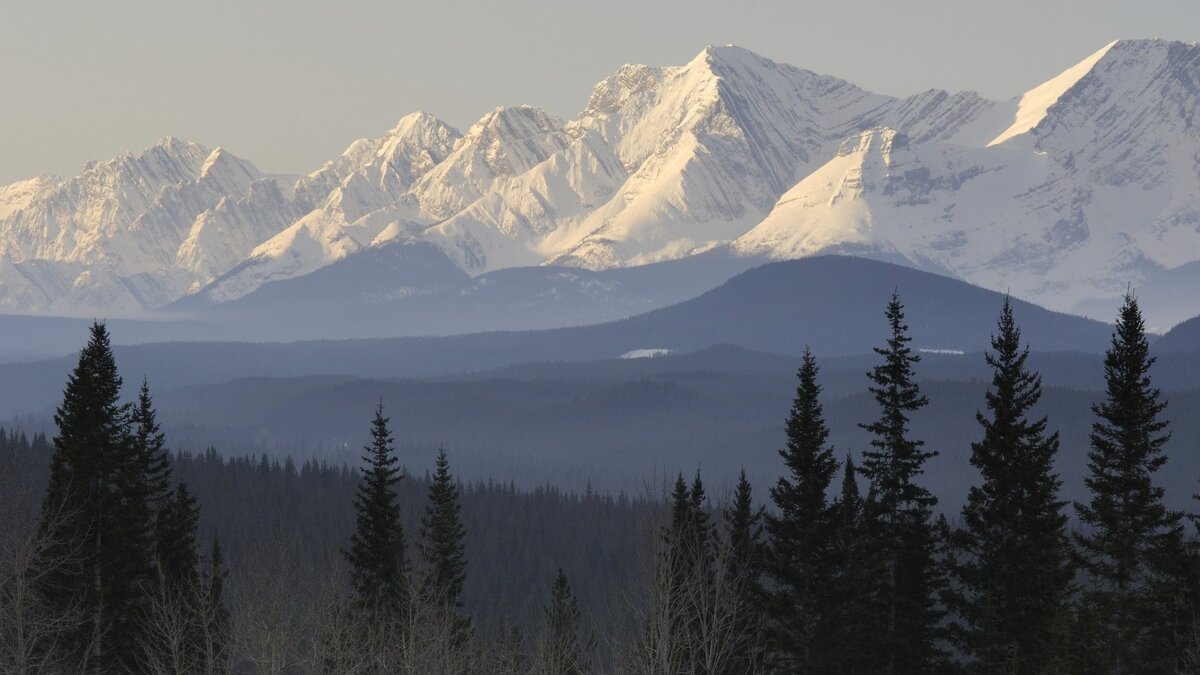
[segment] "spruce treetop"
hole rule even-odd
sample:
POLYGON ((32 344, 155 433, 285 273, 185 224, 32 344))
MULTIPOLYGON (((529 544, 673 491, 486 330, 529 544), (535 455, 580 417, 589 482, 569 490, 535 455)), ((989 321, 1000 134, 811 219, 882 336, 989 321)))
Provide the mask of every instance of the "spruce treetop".
POLYGON ((930 509, 936 502, 936 498, 926 490, 915 485, 914 478, 922 473, 925 461, 936 456, 936 452, 923 450, 924 441, 909 437, 909 414, 928 405, 928 399, 921 393, 916 381, 912 366, 920 361, 920 356, 914 353, 909 344, 912 340, 904 320, 904 308, 897 293, 893 293, 885 312, 890 331, 885 347, 873 349, 884 360, 867 373, 871 383, 870 390, 881 412, 877 421, 858 425, 872 435, 871 450, 864 452, 862 471, 871 481, 873 493, 886 511, 902 508, 930 509))
POLYGON ((1168 405, 1151 381, 1150 370, 1155 361, 1150 352, 1143 319, 1136 299, 1128 293, 1117 319, 1110 349, 1105 354, 1104 367, 1106 384, 1105 399, 1091 408, 1098 419, 1093 423, 1090 439, 1092 448, 1088 455, 1088 475, 1085 482, 1091 494, 1090 502, 1076 504, 1080 519, 1094 529, 1094 534, 1080 538, 1089 570, 1122 586, 1134 585, 1146 572, 1146 564, 1155 547, 1180 528, 1181 515, 1168 510, 1163 503, 1164 489, 1154 483, 1153 476, 1167 460, 1162 450, 1170 438, 1168 419, 1160 417, 1168 405))
POLYGON ((798 381, 795 397, 786 424, 787 444, 779 453, 788 469, 788 474, 780 477, 770 493, 784 517, 814 519, 825 506, 827 490, 838 467, 831 448, 827 443, 830 431, 823 417, 823 407, 820 401, 821 387, 817 379, 819 370, 814 355, 806 347, 797 377, 798 381))
POLYGON ((346 556, 351 566, 351 581, 357 603, 373 610, 395 609, 399 607, 406 591, 406 575, 405 542, 395 487, 403 477, 382 403, 380 401, 371 424, 371 440, 362 459, 366 465, 355 498, 356 524, 346 556))
POLYGON ((1059 445, 1057 433, 1046 435, 1047 419, 1030 419, 1029 412, 1041 397, 1041 377, 1027 368, 1029 348, 1023 345, 1010 302, 1006 297, 985 361, 993 371, 992 383, 985 395, 986 410, 975 413, 983 432, 982 439, 971 444, 971 464, 980 471, 981 481, 970 488, 963 514, 964 529, 954 533, 957 584, 949 597, 959 616, 955 632, 961 647, 979 672, 1036 672, 1053 659, 1055 630, 1066 610, 1071 574, 1064 504, 1058 497, 1061 481, 1052 469, 1059 445))
POLYGON ((443 447, 438 454, 432 483, 429 492, 429 503, 421 523, 421 553, 426 565, 426 587, 436 601, 454 607, 461 607, 461 595, 465 579, 466 554, 464 545, 465 531, 461 522, 458 488, 451 473, 446 452, 443 447))

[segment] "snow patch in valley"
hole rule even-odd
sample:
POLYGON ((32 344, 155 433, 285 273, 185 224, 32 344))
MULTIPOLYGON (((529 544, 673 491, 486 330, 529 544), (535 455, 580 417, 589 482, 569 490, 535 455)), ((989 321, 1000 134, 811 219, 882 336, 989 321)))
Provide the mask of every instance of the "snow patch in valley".
POLYGON ((619 358, 628 360, 632 359, 655 358, 670 355, 672 350, 664 348, 643 348, 629 351, 619 356, 619 358))

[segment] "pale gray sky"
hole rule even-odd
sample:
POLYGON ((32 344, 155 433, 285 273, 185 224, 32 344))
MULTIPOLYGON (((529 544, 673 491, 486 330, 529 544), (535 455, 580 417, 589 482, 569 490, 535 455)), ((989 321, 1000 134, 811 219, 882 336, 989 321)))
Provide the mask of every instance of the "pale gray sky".
POLYGON ((631 0, 429 0, 420 2, 388 0, 104 0, 4 0, 0 20, 0 184, 46 172, 75 175, 84 162, 147 146, 168 133, 211 146, 221 145, 268 171, 307 172, 342 151, 354 138, 379 135, 407 112, 424 109, 463 129, 495 105, 531 103, 566 118, 583 106, 592 85, 623 63, 683 64, 708 44, 736 43, 776 60, 840 77, 879 93, 906 94, 929 88, 974 89, 993 98, 1010 98, 1061 71, 1117 37, 1159 37, 1189 41, 1200 40, 1200 3, 1195 0, 1013 0, 993 2, 959 0, 691 1, 631 0))

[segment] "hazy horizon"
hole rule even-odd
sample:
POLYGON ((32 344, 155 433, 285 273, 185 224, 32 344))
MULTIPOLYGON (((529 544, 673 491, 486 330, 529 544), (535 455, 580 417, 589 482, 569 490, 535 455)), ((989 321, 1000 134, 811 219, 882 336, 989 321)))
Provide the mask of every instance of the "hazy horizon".
POLYGON ((1118 2, 1060 3, 1048 8, 1027 0, 993 7, 937 2, 900 7, 874 0, 828 7, 763 1, 735 7, 711 2, 645 5, 619 0, 591 8, 533 1, 401 7, 370 0, 334 6, 307 0, 276 9, 221 0, 199 6, 31 3, 10 9, 0 32, 0 60, 10 64, 9 87, 23 103, 6 107, 7 122, 0 131, 0 185, 45 173, 76 175, 86 162, 149 146, 167 134, 229 149, 267 171, 303 173, 339 154, 353 139, 380 135, 406 113, 424 109, 463 129, 497 105, 533 104, 566 119, 579 112, 594 84, 626 62, 681 66, 708 44, 736 44, 778 61, 839 77, 878 93, 904 95, 931 88, 977 91, 990 98, 1009 99, 1049 78, 1116 38, 1160 37, 1194 42, 1197 34, 1180 34, 1179 26, 1200 25, 1200 4, 1173 1, 1132 8, 1118 2))

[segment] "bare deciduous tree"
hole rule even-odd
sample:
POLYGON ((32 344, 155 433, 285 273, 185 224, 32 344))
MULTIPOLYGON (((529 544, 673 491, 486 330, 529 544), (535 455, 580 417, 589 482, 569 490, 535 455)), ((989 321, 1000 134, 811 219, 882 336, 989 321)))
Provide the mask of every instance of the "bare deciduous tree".
POLYGON ((303 668, 307 660, 308 643, 312 635, 313 595, 310 589, 297 588, 295 578, 315 578, 296 570, 295 544, 280 539, 279 543, 255 551, 242 560, 232 576, 230 585, 232 632, 234 636, 234 658, 239 667, 263 675, 281 675, 303 668))
MULTIPOLYGON (((79 606, 56 610, 44 601, 37 589, 43 579, 74 563, 79 552, 57 547, 37 525, 39 518, 34 509, 28 508, 32 501, 12 490, 0 505, 0 672, 29 674, 66 672, 86 668, 87 664, 78 662, 79 655, 71 653, 61 641, 64 635, 75 634, 85 625, 87 617, 79 606)), ((45 531, 57 531, 52 525, 45 531)), ((46 522, 52 523, 55 518, 49 517, 46 522)), ((84 658, 91 651, 84 649, 84 658)))
POLYGON ((312 604, 313 618, 311 623, 313 630, 312 650, 308 660, 307 672, 315 673, 335 673, 351 675, 359 673, 405 673, 404 630, 403 618, 399 613, 371 612, 355 604, 349 592, 348 576, 342 558, 329 561, 325 582, 318 591, 316 601, 312 604))
POLYGON ((492 640, 486 669, 495 675, 527 675, 528 671, 525 652, 524 639, 519 629, 502 622, 492 640))
MULTIPOLYGON (((617 671, 631 675, 693 675, 698 672, 716 674, 738 672, 748 675, 765 671, 760 629, 747 621, 756 615, 740 585, 751 581, 742 571, 733 569, 736 561, 728 542, 719 536, 709 541, 672 541, 662 536, 652 536, 654 557, 640 576, 631 609, 641 629, 628 642, 617 646, 617 671), (752 654, 749 672, 744 664, 735 664, 735 656, 752 654)), ((664 530, 668 515, 664 513, 661 520, 664 530)))
MULTIPOLYGON (((402 672, 411 675, 465 675, 474 671, 477 659, 469 626, 451 603, 420 593, 410 593, 407 597, 403 625, 399 636, 403 643, 404 663, 402 672)), ((410 580, 410 588, 414 587, 415 578, 410 580)))
POLYGON ((142 648, 146 672, 182 675, 221 675, 233 671, 232 636, 220 613, 222 609, 211 602, 207 580, 198 577, 179 589, 170 590, 160 583, 150 595, 149 609, 143 625, 145 643, 142 648))

